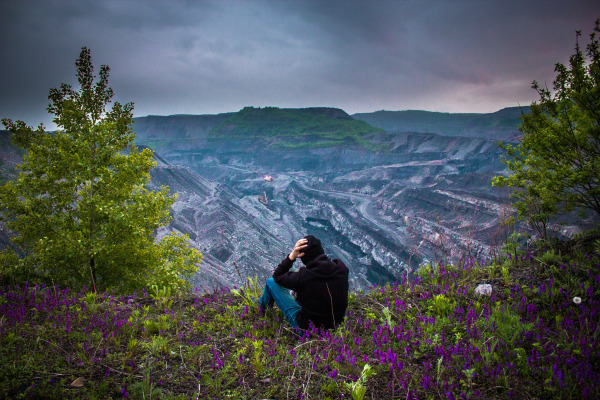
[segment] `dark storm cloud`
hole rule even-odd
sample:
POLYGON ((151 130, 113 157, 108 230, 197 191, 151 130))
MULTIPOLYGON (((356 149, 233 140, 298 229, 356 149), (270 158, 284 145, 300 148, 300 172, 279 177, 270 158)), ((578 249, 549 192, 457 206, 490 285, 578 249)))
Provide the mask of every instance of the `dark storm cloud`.
POLYGON ((530 101, 535 97, 529 85, 532 80, 552 79, 554 62, 565 62, 573 47, 576 29, 585 29, 589 32, 600 9, 594 2, 530 2, 500 1, 414 2, 379 2, 380 7, 373 8, 371 2, 357 2, 351 7, 339 8, 340 2, 315 2, 301 3, 300 10, 329 39, 328 48, 337 54, 328 73, 333 81, 342 82, 355 93, 364 93, 357 104, 365 105, 367 99, 372 99, 371 109, 384 108, 418 108, 451 111, 489 111, 504 106, 530 101), (372 84, 377 90, 368 90, 372 84))
POLYGON ((48 89, 63 82, 74 83, 74 62, 82 46, 90 47, 95 65, 108 64, 111 68, 111 84, 119 101, 135 101, 137 115, 184 113, 212 113, 234 111, 247 105, 293 107, 316 106, 335 106, 350 112, 366 112, 381 109, 421 109, 447 111, 481 112, 528 103, 536 97, 530 86, 531 80, 552 81, 554 62, 566 62, 573 48, 576 28, 589 33, 600 10, 594 1, 208 1, 37 1, 0 0, 0 48, 3 58, 0 68, 0 116, 26 120, 30 124, 49 120, 44 111, 48 89))

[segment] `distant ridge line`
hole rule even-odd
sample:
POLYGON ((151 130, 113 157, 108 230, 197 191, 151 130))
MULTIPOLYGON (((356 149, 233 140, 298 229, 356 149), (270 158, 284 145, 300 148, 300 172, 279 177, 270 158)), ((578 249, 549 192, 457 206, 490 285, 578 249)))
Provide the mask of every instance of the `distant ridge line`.
POLYGON ((483 113, 468 112, 460 113, 412 109, 398 110, 385 110, 385 109, 369 112, 364 112, 349 114, 344 110, 338 107, 315 106, 313 107, 278 107, 270 106, 260 107, 248 106, 236 111, 218 113, 207 113, 197 114, 185 113, 161 115, 157 114, 150 114, 136 117, 133 119, 152 118, 156 117, 160 118, 173 117, 193 117, 206 116, 208 117, 230 115, 235 114, 241 111, 245 108, 263 109, 268 108, 277 108, 283 110, 330 110, 339 110, 351 116, 351 117, 381 113, 412 113, 435 114, 454 116, 473 116, 492 115, 507 112, 511 112, 514 110, 524 110, 526 114, 530 111, 530 106, 524 106, 506 107, 493 112, 483 113))
POLYGON ((358 113, 350 115, 341 109, 332 107, 281 108, 275 107, 246 107, 237 112, 214 114, 176 114, 165 116, 154 115, 134 118, 136 131, 145 131, 152 126, 156 127, 161 126, 164 130, 174 133, 178 131, 180 136, 183 132, 193 132, 206 134, 225 129, 221 124, 232 119, 252 117, 256 124, 264 117, 268 119, 275 113, 283 113, 289 111, 296 115, 295 119, 287 122, 288 128, 302 121, 301 115, 305 115, 309 118, 317 116, 324 116, 332 120, 349 120, 361 121, 373 127, 392 133, 398 132, 433 133, 445 136, 452 136, 478 138, 483 138, 491 140, 513 141, 521 134, 519 130, 521 116, 530 112, 530 106, 505 108, 492 113, 453 113, 419 110, 388 111, 382 110, 369 113, 358 113))

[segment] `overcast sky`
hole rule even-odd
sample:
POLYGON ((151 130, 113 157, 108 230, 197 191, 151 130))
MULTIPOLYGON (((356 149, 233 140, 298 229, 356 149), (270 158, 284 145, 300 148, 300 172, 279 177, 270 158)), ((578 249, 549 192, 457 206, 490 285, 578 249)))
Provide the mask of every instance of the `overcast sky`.
POLYGON ((530 85, 534 79, 552 84, 555 62, 567 62, 575 44, 575 30, 582 30, 585 44, 600 13, 598 0, 474 1, 193 1, 189 0, 139 1, 58 1, 0 0, 0 117, 25 120, 29 125, 48 124, 51 118, 46 112, 48 90, 63 83, 75 83, 75 62, 82 46, 91 48, 94 65, 107 64, 111 67, 110 84, 118 101, 135 103, 135 116, 181 114, 212 114, 239 110, 245 106, 307 107, 312 106, 340 107, 349 113, 412 109, 451 112, 492 112, 505 107, 529 104, 538 97, 530 85))

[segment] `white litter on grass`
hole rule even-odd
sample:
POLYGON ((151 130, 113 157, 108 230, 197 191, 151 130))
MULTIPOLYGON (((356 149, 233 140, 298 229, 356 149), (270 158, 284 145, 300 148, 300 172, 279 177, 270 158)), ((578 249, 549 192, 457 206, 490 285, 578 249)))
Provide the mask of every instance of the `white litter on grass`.
POLYGON ((492 286, 489 284, 479 284, 475 289, 475 293, 479 295, 491 295, 492 291, 492 286))
POLYGON ((580 297, 575 297, 574 296, 573 301, 576 304, 580 304, 582 300, 581 299, 580 297))

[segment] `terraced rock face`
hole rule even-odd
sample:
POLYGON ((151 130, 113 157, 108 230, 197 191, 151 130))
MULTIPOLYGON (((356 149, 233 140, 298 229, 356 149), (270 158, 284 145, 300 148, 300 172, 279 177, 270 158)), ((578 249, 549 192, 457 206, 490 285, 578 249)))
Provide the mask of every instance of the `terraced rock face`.
MULTIPOLYGON (((166 163, 153 172, 153 185, 166 184, 181 195, 174 208, 174 221, 170 228, 189 234, 206 256, 195 282, 208 290, 215 285, 237 285, 247 276, 268 277, 282 258, 288 254, 297 239, 309 233, 321 238, 327 253, 344 261, 351 269, 351 283, 354 288, 363 288, 372 283, 391 281, 424 262, 458 257, 461 253, 488 254, 500 240, 503 232, 500 223, 508 208, 507 194, 491 187, 491 177, 502 172, 501 151, 494 140, 427 133, 395 133, 376 131, 362 136, 371 144, 366 148, 355 142, 327 147, 304 147, 297 149, 282 149, 271 136, 234 137, 215 134, 216 130, 198 129, 199 123, 187 116, 178 123, 176 117, 153 118, 153 124, 139 118, 135 125, 141 143, 151 136, 155 143, 160 142, 166 163), (160 125, 167 121, 170 128, 161 134, 160 125)), ((222 126, 225 117, 215 116, 212 127, 222 126)))
MULTIPOLYGON (((500 245, 506 234, 501 222, 509 212, 508 193, 491 187, 491 177, 503 173, 502 154, 493 135, 498 128, 495 124, 487 131, 477 125, 478 133, 467 137, 456 135, 460 127, 454 118, 451 133, 386 132, 379 129, 368 130, 362 121, 349 140, 336 138, 332 127, 351 126, 352 120, 345 112, 332 109, 307 109, 299 112, 320 118, 328 116, 337 122, 327 125, 327 134, 313 137, 302 130, 308 125, 286 131, 285 143, 294 143, 290 132, 300 132, 300 147, 281 146, 281 140, 271 131, 253 134, 247 130, 251 126, 274 126, 254 120, 233 136, 225 127, 227 122, 243 123, 245 119, 231 118, 233 114, 137 118, 134 127, 139 145, 147 145, 156 150, 158 165, 152 172, 152 186, 167 185, 180 196, 174 206, 172 225, 158 232, 160 236, 173 229, 187 234, 204 255, 200 270, 192 281, 206 291, 216 287, 240 285, 248 276, 269 277, 276 266, 290 251, 297 240, 309 233, 320 237, 327 253, 333 258, 341 258, 351 270, 351 288, 364 288, 371 284, 394 280, 425 262, 456 258, 464 254, 487 255, 500 245)), ((574 232, 580 220, 568 217, 560 228, 565 233, 574 232)), ((0 149, 2 160, 15 160, 15 150, 5 146, 0 149)), ((7 237, 0 228, 0 247, 7 237)), ((426 122, 412 122, 428 131, 426 122)), ((278 118, 293 111, 287 110, 284 114, 271 110, 278 118)), ((504 125, 514 126, 515 122, 502 121, 504 125)))

